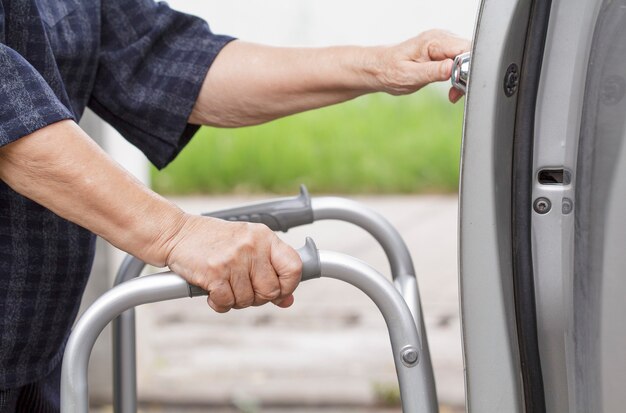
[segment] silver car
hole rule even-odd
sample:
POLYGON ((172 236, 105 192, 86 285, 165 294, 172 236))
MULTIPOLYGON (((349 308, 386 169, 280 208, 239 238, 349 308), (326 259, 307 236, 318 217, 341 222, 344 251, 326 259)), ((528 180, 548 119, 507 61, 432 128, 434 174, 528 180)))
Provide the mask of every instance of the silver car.
POLYGON ((461 207, 460 215, 462 316, 468 411, 473 412, 570 412, 609 413, 626 411, 626 220, 623 216, 626 199, 626 0, 483 0, 477 21, 467 97, 462 160, 461 207))

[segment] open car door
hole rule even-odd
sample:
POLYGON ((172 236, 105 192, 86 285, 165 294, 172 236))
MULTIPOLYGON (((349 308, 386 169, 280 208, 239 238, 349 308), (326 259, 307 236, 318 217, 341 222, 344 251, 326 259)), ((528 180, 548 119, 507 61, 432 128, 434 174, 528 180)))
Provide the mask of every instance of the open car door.
POLYGON ((469 412, 556 412, 617 412, 626 410, 626 221, 623 215, 626 193, 626 0, 483 0, 475 33, 466 106, 462 159, 460 226, 461 307, 466 375, 467 404, 469 412))

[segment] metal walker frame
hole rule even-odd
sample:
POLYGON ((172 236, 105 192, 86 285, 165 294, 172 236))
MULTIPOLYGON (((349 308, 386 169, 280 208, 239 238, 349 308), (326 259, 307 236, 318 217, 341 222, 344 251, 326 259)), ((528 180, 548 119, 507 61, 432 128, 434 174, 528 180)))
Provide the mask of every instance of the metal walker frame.
MULTIPOLYGON (((365 263, 343 254, 317 250, 312 240, 308 239, 306 245, 298 251, 303 261, 303 281, 321 277, 333 278, 348 282, 366 293, 378 307, 387 323, 400 387, 403 412, 408 413, 426 412, 433 413, 438 411, 435 384, 415 273, 409 251, 397 230, 381 215, 354 201, 332 197, 310 198, 306 188, 302 187, 298 197, 275 200, 203 215, 234 221, 261 222, 273 230, 285 232, 291 228, 321 220, 333 219, 355 224, 370 233, 381 245, 389 260, 393 283, 365 263)), ((206 292, 187 284, 182 278, 171 272, 138 277, 146 265, 129 254, 122 264, 116 278, 114 287, 97 300, 83 315, 75 327, 66 348, 63 364, 61 402, 61 413, 82 413, 88 411, 87 370, 89 355, 97 337, 107 324, 113 320, 114 407, 116 413, 135 413, 137 408, 136 383, 136 352, 134 307, 146 303, 206 295, 206 292)))

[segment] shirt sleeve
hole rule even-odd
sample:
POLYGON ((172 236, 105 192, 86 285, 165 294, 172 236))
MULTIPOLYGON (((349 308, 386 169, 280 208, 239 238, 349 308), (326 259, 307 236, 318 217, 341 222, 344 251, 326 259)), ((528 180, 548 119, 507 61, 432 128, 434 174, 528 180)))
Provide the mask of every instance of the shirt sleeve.
POLYGON ((166 3, 156 3, 152 0, 117 0, 102 2, 102 24, 100 61, 92 94, 89 104, 90 108, 116 129, 129 141, 140 149, 156 167, 162 168, 172 160, 188 142, 199 127, 187 123, 207 72, 220 50, 234 38, 213 34, 203 19, 172 10, 166 3))
POLYGON ((73 115, 60 101, 40 74, 31 64, 12 48, 0 43, 0 103, 0 146, 3 146, 50 124, 66 119, 74 119, 73 115))

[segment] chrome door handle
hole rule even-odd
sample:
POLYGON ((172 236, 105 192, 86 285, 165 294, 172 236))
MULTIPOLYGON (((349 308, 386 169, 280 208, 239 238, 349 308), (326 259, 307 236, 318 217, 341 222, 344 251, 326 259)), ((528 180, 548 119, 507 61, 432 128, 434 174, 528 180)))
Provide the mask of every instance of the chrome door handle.
POLYGON ((467 52, 457 56, 454 60, 451 79, 452 86, 464 93, 466 92, 467 87, 469 80, 469 74, 471 58, 471 52, 467 52))

